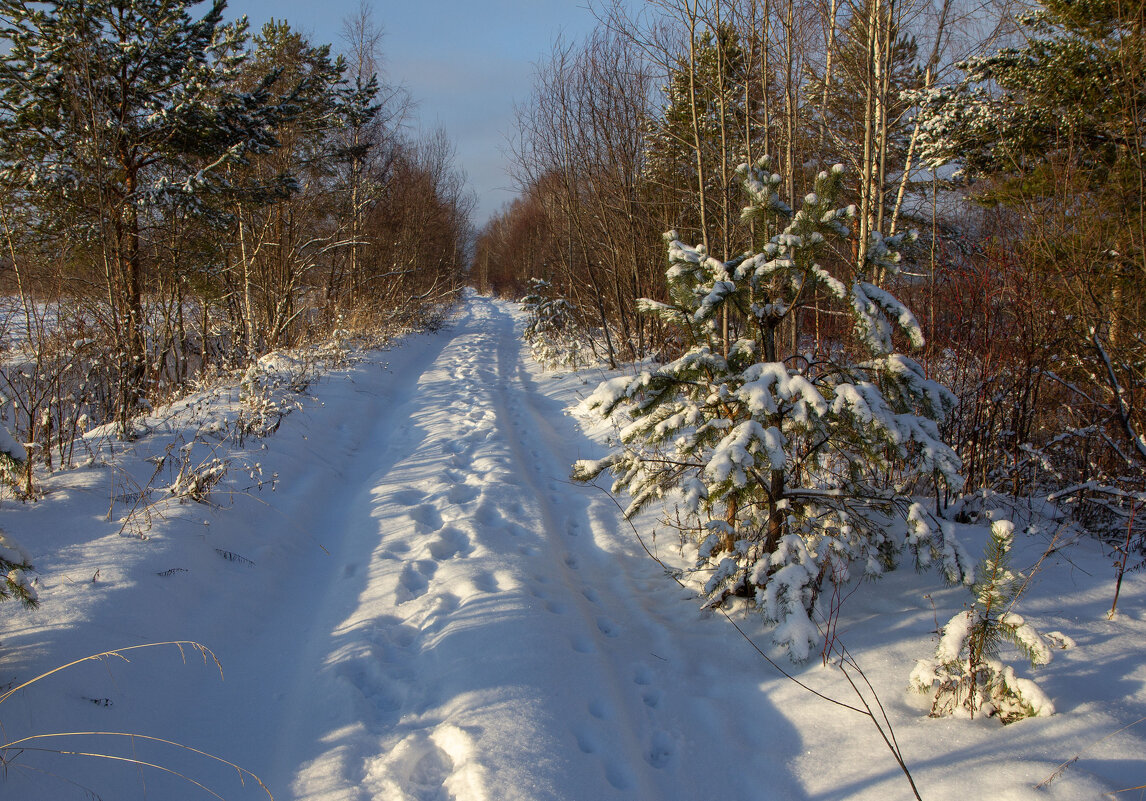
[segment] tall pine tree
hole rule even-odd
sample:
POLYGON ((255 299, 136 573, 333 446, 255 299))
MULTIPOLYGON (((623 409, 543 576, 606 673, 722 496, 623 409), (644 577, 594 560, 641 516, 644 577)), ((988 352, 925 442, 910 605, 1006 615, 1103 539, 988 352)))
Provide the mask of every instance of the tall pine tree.
POLYGON ((19 0, 0 0, 4 51, 0 58, 0 184, 27 212, 24 222, 44 235, 63 232, 74 239, 77 253, 95 252, 93 269, 102 276, 108 312, 105 323, 120 367, 116 412, 125 432, 139 400, 147 395, 146 289, 149 228, 161 210, 177 205, 201 214, 208 210, 207 196, 227 185, 226 165, 241 161, 251 152, 274 146, 271 125, 277 112, 266 104, 266 79, 242 94, 228 88, 244 58, 245 22, 223 25, 224 0, 217 0, 200 20, 191 18, 192 0, 51 0, 33 5, 19 0))

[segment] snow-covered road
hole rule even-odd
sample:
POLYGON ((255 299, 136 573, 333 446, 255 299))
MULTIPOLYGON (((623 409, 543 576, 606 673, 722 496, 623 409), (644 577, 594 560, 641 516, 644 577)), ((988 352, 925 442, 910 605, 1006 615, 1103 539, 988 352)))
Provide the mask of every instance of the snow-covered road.
MULTIPOLYGON (((537 391, 515 323, 502 307, 475 297, 455 326, 399 353, 386 374, 389 397, 343 470, 347 489, 327 523, 332 556, 311 573, 320 603, 307 599, 261 634, 251 653, 281 654, 286 643, 298 641, 288 698, 303 699, 272 727, 278 734, 271 777, 280 797, 306 799, 654 799, 740 796, 765 775, 777 798, 799 797, 774 761, 735 744, 736 720, 770 714, 762 699, 723 697, 719 677, 696 652, 695 632, 674 636, 674 618, 697 619, 697 612, 649 558, 631 556, 633 542, 622 543, 616 505, 598 490, 570 485, 570 464, 593 448, 558 404, 537 391)), ((782 737, 769 751, 781 759, 792 750, 782 737)))

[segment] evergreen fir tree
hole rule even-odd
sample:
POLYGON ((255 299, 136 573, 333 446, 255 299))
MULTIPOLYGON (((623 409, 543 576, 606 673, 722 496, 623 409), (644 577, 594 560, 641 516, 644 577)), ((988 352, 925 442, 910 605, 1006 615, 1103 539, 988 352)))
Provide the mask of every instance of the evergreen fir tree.
POLYGON ((938 560, 948 580, 963 581, 966 562, 947 527, 928 525, 921 507, 904 500, 913 487, 932 480, 958 488, 960 460, 939 438, 937 424, 954 405, 955 397, 894 346, 896 329, 913 347, 923 344, 919 326, 907 307, 866 279, 874 269, 897 270, 898 250, 908 233, 886 240, 873 235, 867 259, 848 287, 825 270, 827 260, 848 250, 853 209, 835 206, 843 177, 842 166, 820 174, 797 212, 775 193, 782 177, 770 172, 767 158, 750 170, 742 166, 750 202, 742 217, 786 226, 759 251, 725 263, 668 235, 670 303, 643 300, 642 310, 658 317, 692 347, 679 358, 639 374, 605 381, 582 406, 618 422, 621 445, 603 461, 577 463, 574 478, 589 481, 608 470, 616 476, 612 491, 630 493, 630 517, 658 498, 675 501, 683 527, 699 544, 697 569, 707 571, 705 592, 714 606, 734 594, 754 597, 765 617, 778 623, 774 638, 797 660, 806 658, 819 637, 812 618, 816 598, 826 581, 848 581, 856 565, 864 576, 879 576, 908 547, 924 565, 938 560), (844 342, 825 353, 780 359, 777 332, 787 316, 808 302, 817 287, 854 321, 858 359, 844 342))
MULTIPOLYGON (((700 184, 703 170, 709 243, 714 251, 722 250, 724 241, 733 239, 732 231, 723 231, 716 223, 725 204, 740 202, 730 196, 736 189, 736 181, 726 188, 721 181, 722 175, 735 176, 735 165, 744 159, 743 138, 753 116, 746 104, 746 89, 750 66, 735 27, 725 24, 698 37, 694 68, 682 57, 671 73, 665 91, 666 101, 659 118, 651 122, 646 151, 645 178, 665 195, 663 215, 667 225, 688 226, 699 222, 700 184), (696 131, 693 127, 692 96, 696 92, 696 131), (699 133, 701 153, 697 153, 696 133, 699 133)), ((698 227, 688 231, 703 236, 698 227)))
POLYGON ((977 579, 971 588, 975 601, 970 609, 956 613, 945 626, 934 659, 919 660, 909 679, 912 689, 932 696, 931 717, 939 717, 957 714, 997 716, 1005 724, 1024 717, 1054 714, 1054 706, 1033 681, 1017 677, 1012 667, 997 660, 999 648, 1005 641, 1014 644, 1033 666, 1048 664, 1052 653, 1041 635, 1013 610, 1024 578, 1010 569, 1010 549, 1013 543, 1013 523, 998 520, 992 524, 985 556, 977 571, 977 579))
POLYGON ((523 338, 529 344, 534 358, 541 364, 549 369, 566 368, 573 370, 592 362, 592 350, 579 334, 579 329, 572 316, 577 307, 558 294, 551 283, 542 279, 532 278, 530 282, 532 292, 521 299, 521 308, 528 316, 523 338))

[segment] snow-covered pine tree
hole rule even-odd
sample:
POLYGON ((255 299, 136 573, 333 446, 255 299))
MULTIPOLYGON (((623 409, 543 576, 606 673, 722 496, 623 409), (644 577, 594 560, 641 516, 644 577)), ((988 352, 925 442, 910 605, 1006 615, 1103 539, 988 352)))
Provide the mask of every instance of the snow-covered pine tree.
POLYGON ((531 278, 530 282, 531 292, 520 300, 521 309, 528 315, 523 338, 529 345, 534 358, 543 366, 550 369, 566 368, 574 370, 592 361, 592 350, 579 335, 571 313, 577 309, 571 302, 557 294, 551 283, 543 279, 531 278))
POLYGON ((811 614, 824 582, 848 581, 857 565, 864 576, 879 576, 906 547, 925 565, 937 561, 948 581, 964 581, 967 561, 946 526, 930 526, 923 508, 907 499, 914 487, 933 482, 960 487, 959 458, 939 437, 937 424, 956 402, 949 390, 926 378, 920 365, 896 350, 892 334, 897 328, 914 347, 922 344, 922 332, 912 313, 890 294, 866 280, 875 270, 896 271, 906 234, 887 239, 874 235, 849 287, 822 265, 850 253, 848 224, 855 209, 836 207, 843 167, 821 173, 799 211, 793 211, 775 192, 781 181, 764 159, 752 168, 740 167, 751 202, 742 216, 781 231, 758 252, 724 263, 668 234, 670 303, 644 300, 641 307, 675 329, 691 347, 680 357, 635 376, 606 380, 581 406, 617 422, 621 444, 605 460, 576 463, 573 477, 589 482, 608 470, 617 477, 611 489, 630 494, 629 517, 659 498, 675 501, 678 519, 699 544, 697 570, 708 571, 704 590, 712 606, 734 594, 754 597, 765 617, 778 623, 773 636, 797 661, 807 658, 820 638, 811 614), (854 321, 854 343, 836 342, 824 352, 779 358, 779 328, 788 316, 808 303, 817 288, 854 321))
POLYGON ((1032 667, 1047 664, 1051 659, 1051 651, 1043 637, 1019 615, 1013 611, 1024 578, 1011 570, 1009 553, 1013 542, 1013 524, 1008 521, 994 521, 985 555, 977 571, 977 579, 971 589, 975 597, 972 607, 955 614, 944 627, 934 658, 919 660, 910 676, 911 689, 932 696, 931 716, 976 715, 996 716, 1004 723, 1031 716, 1046 716, 1054 713, 1053 703, 1032 680, 1017 677, 1013 668, 997 659, 999 646, 1009 640, 1030 660, 1032 667))
POLYGON ((23 224, 42 241, 59 238, 68 243, 67 259, 83 259, 87 253, 100 254, 97 272, 105 276, 104 294, 111 308, 103 315, 116 352, 108 355, 120 368, 116 410, 123 428, 146 392, 147 352, 144 292, 149 232, 163 210, 179 207, 192 217, 211 211, 210 196, 228 186, 228 166, 243 161, 249 153, 274 147, 273 123, 287 113, 266 103, 270 75, 238 92, 234 82, 245 56, 246 23, 223 24, 224 1, 216 0, 200 20, 189 15, 195 0, 48 0, 42 3, 0 0, 0 187, 14 208, 25 209, 23 224))

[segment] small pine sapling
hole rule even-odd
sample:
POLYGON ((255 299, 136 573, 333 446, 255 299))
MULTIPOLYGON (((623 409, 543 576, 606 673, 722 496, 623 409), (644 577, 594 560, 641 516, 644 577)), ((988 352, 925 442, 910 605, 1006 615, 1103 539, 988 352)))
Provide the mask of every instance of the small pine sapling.
POLYGON ((566 368, 574 370, 591 362, 591 348, 576 334, 573 316, 576 306, 563 297, 556 295, 551 283, 542 279, 532 278, 530 293, 520 300, 521 308, 527 315, 527 322, 522 337, 529 345, 534 359, 546 369, 566 368))
POLYGON ((1000 646, 1006 641, 1015 645, 1034 667, 1047 664, 1051 659, 1051 651, 1045 639, 1021 616, 1012 611, 1021 593, 1023 576, 1012 571, 1009 566, 1014 527, 1009 521, 996 521, 992 524, 988 545, 971 590, 975 597, 972 607, 956 614, 945 624, 934 658, 918 661, 910 677, 911 689, 931 696, 931 717, 993 715, 1005 724, 1027 717, 1054 714, 1054 705, 1034 681, 1018 677, 1013 668, 997 659, 1000 646))
POLYGON ((938 424, 957 401, 950 391, 926 377, 920 365, 897 350, 896 339, 916 348, 923 344, 922 330, 911 312, 890 293, 870 282, 873 275, 898 271, 899 249, 912 238, 906 233, 887 238, 873 233, 862 265, 851 264, 853 207, 839 207, 843 166, 821 173, 797 210, 776 195, 782 181, 765 160, 741 170, 750 203, 742 215, 760 231, 780 231, 757 250, 724 262, 667 234, 669 303, 643 299, 639 309, 657 318, 690 348, 681 357, 643 372, 606 381, 582 404, 581 413, 600 415, 618 424, 620 446, 603 460, 576 463, 573 478, 588 482, 607 471, 616 476, 611 491, 629 493, 628 517, 657 500, 675 504, 681 532, 698 543, 697 571, 705 573, 707 605, 718 606, 734 595, 753 599, 765 618, 776 623, 774 638, 797 662, 808 658, 821 637, 812 614, 824 582, 879 576, 907 549, 921 565, 937 564, 950 582, 963 581, 965 561, 949 527, 926 525, 907 499, 913 487, 932 482, 960 487, 959 458, 940 438, 938 424), (785 353, 782 333, 816 297, 853 322, 853 336, 814 353, 785 353), (849 276, 850 285, 834 276, 828 267, 849 276))

